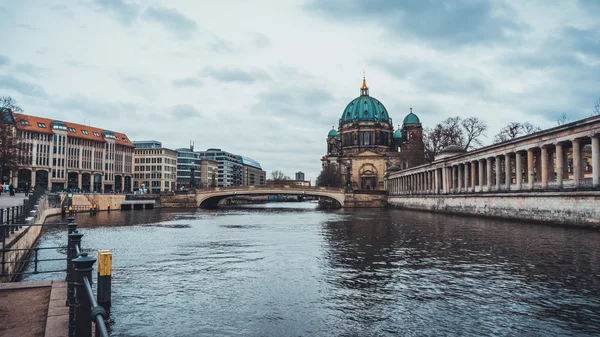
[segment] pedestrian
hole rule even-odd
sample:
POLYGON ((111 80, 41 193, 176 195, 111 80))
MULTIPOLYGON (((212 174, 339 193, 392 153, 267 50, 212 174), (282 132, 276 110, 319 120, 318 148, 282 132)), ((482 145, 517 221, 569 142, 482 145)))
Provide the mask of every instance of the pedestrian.
POLYGON ((2 193, 4 187, 1 181, 0 184, 0 195, 1 197, 2 193))
POLYGON ((27 182, 25 185, 25 189, 24 193, 25 191, 25 196, 27 197, 29 193, 29 187, 27 182))
POLYGON ((11 183, 9 186, 9 195, 11 196, 15 196, 14 186, 11 183))

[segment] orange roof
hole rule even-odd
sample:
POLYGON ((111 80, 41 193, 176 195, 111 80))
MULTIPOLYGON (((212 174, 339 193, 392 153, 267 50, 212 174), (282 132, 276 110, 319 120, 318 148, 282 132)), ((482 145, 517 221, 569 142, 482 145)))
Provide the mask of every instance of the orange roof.
MULTIPOLYGON (((68 137, 72 137, 84 139, 104 142, 104 138, 101 133, 104 131, 110 131, 90 126, 84 125, 41 117, 34 116, 16 113, 13 114, 17 122, 17 128, 20 130, 35 132, 49 134, 53 134, 51 127, 51 122, 63 122, 67 127, 68 137), (22 123, 26 120, 26 124, 22 123)), ((115 136, 119 138, 115 143, 124 146, 133 148, 134 146, 126 135, 122 133, 111 131, 115 136)))

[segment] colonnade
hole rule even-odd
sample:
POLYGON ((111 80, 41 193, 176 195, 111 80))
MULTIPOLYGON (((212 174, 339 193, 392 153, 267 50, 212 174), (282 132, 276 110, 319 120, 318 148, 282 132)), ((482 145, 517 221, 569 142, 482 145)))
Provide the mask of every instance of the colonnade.
POLYGON ((507 191, 593 187, 600 187, 600 134, 593 134, 592 136, 576 137, 555 142, 543 142, 531 145, 507 144, 506 149, 499 146, 494 147, 493 151, 478 150, 434 161, 433 163, 389 174, 386 187, 390 195, 415 194, 438 194, 507 191), (583 150, 586 145, 591 145, 591 159, 591 163, 584 161, 583 150))

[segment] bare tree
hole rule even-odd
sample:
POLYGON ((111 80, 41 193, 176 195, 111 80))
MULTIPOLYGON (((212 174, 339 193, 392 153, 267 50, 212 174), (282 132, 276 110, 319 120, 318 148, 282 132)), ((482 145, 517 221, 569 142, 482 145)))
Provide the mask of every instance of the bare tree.
POLYGON ((270 173, 270 179, 275 182, 280 181, 286 180, 290 180, 290 177, 285 175, 282 170, 275 170, 270 173))
POLYGON ((455 117, 450 117, 443 121, 441 124, 443 132, 443 135, 445 146, 454 144, 457 145, 464 146, 465 140, 464 131, 461 127, 461 118, 457 116, 455 117))
POLYGON ((482 121, 476 117, 470 117, 460 122, 465 132, 466 142, 464 145, 465 150, 469 150, 474 149, 483 145, 481 138, 486 135, 487 125, 482 121))
POLYGON ((16 135, 15 125, 16 121, 12 112, 22 112, 21 108, 13 98, 9 96, 0 97, 0 181, 5 183, 11 171, 14 172, 18 170, 19 166, 19 153, 18 148, 19 144, 16 135))
POLYGON ((328 187, 342 187, 342 180, 341 173, 339 169, 338 165, 331 164, 326 166, 325 166, 317 178, 316 182, 317 186, 328 187))
POLYGON ((566 113, 564 113, 557 119, 556 124, 558 126, 563 125, 568 123, 569 122, 566 113))
POLYGON ((439 124, 434 128, 425 128, 423 131, 423 136, 424 146, 425 158, 427 162, 432 162, 437 154, 444 148, 446 142, 445 142, 443 134, 443 128, 441 124, 439 124))
POLYGON ((508 123, 508 125, 501 129, 499 133, 495 135, 494 143, 498 143, 508 141, 516 138, 522 136, 530 134, 537 132, 542 129, 536 126, 535 126, 528 122, 522 123, 514 122, 508 123))
POLYGON ((600 115, 600 97, 595 104, 592 111, 592 116, 595 116, 600 115))

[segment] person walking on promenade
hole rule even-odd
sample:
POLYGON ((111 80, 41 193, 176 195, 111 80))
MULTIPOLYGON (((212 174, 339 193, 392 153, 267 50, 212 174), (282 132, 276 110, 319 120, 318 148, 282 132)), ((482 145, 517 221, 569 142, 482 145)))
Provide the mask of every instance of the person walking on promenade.
POLYGON ((15 196, 14 186, 11 183, 9 186, 9 195, 11 196, 15 196))
POLYGON ((29 192, 29 187, 27 182, 25 185, 25 190, 24 192, 26 197, 28 196, 29 192))
POLYGON ((1 197, 2 193, 4 187, 1 181, 0 184, 0 195, 1 197))

